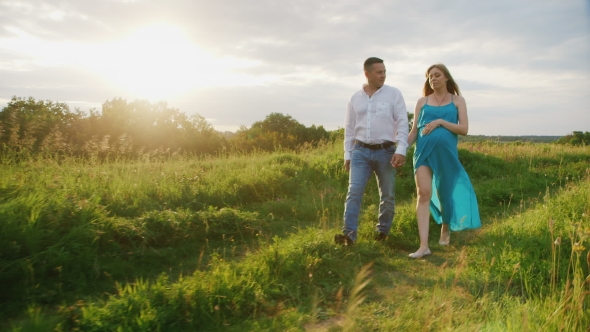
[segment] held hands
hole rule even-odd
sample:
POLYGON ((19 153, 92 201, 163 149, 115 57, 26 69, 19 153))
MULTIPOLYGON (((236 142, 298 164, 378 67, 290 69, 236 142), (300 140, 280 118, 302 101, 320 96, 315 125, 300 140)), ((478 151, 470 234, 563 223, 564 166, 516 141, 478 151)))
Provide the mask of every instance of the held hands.
POLYGON ((394 154, 391 160, 391 164, 394 168, 398 168, 402 167, 405 163, 406 158, 405 157, 404 155, 398 154, 394 154))
POLYGON ((434 130, 442 125, 442 121, 444 120, 438 119, 427 124, 422 131, 423 136, 424 135, 428 135, 429 134, 434 130))

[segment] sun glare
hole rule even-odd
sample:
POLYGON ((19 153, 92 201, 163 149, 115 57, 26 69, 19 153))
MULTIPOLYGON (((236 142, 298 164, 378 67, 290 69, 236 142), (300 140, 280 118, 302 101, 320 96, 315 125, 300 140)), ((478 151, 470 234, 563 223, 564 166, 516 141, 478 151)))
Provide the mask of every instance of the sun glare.
POLYGON ((95 60, 94 67, 111 82, 117 86, 140 98, 155 99, 161 99, 185 93, 200 87, 209 87, 235 85, 254 85, 264 83, 260 80, 244 74, 237 74, 236 70, 259 65, 259 62, 232 58, 217 58, 191 43, 179 28, 167 25, 158 25, 144 28, 118 41, 103 46, 95 60))
POLYGON ((16 60, 0 63, 0 69, 26 71, 35 68, 62 68, 66 70, 85 69, 100 75, 127 98, 143 98, 153 100, 164 100, 172 97, 184 95, 202 87, 245 86, 261 85, 276 82, 280 77, 270 75, 262 76, 246 72, 246 69, 261 66, 263 62, 241 58, 228 56, 218 57, 194 44, 179 27, 163 24, 145 27, 115 41, 100 43, 45 40, 16 27, 9 26, 5 28, 10 35, 0 37, 0 51, 15 55, 16 60))

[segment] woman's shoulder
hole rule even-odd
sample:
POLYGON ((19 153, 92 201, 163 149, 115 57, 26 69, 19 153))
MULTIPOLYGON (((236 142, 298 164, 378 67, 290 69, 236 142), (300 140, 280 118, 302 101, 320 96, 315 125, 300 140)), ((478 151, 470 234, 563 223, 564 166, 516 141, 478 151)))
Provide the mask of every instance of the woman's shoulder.
POLYGON ((458 110, 464 109, 466 107, 466 103, 464 97, 460 95, 454 95, 453 98, 453 103, 458 110))
POLYGON ((424 96, 419 98, 416 104, 422 106, 426 103, 428 97, 426 96, 424 96))
POLYGON ((416 108, 420 109, 421 108, 425 105, 426 105, 426 101, 428 100, 428 97, 420 97, 416 103, 416 108))
POLYGON ((455 104, 460 103, 465 103, 465 100, 463 96, 461 95, 455 95, 453 96, 454 100, 453 98, 455 104))

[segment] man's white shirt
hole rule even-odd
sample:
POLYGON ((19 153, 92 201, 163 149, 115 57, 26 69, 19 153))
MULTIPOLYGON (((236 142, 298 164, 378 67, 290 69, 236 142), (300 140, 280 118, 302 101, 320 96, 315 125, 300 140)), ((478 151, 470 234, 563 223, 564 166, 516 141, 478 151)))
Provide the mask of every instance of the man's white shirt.
POLYGON ((344 149, 345 151, 344 160, 350 160, 352 151, 356 140, 369 144, 380 144, 388 141, 397 143, 396 154, 406 155, 408 145, 407 141, 409 133, 407 111, 405 102, 401 93, 397 88, 386 85, 384 85, 369 98, 363 87, 352 96, 348 104, 345 123, 345 132, 344 149))

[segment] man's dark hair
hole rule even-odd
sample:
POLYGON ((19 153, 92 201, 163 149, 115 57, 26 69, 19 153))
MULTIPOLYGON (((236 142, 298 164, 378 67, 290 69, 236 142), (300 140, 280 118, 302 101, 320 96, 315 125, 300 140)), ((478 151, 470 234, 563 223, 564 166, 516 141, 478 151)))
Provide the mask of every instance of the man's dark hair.
POLYGON ((366 59, 364 63, 364 71, 369 71, 371 70, 371 66, 376 63, 381 63, 385 62, 381 59, 376 57, 371 57, 367 59, 366 59))

